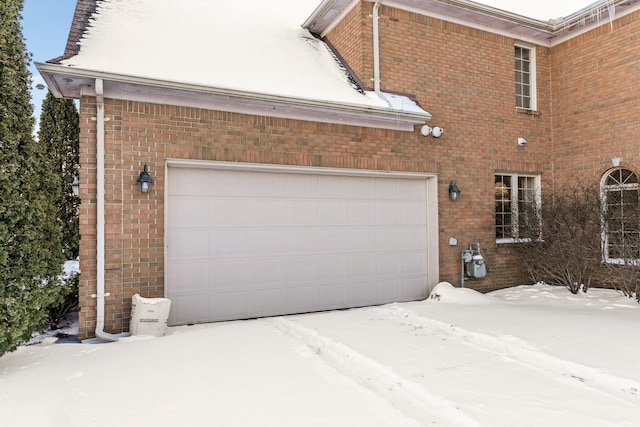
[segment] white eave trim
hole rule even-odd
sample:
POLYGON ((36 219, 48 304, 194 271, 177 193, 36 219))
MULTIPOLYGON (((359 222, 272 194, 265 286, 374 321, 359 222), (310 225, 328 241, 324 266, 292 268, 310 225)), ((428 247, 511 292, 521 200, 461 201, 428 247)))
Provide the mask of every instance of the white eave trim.
POLYGON ((167 167, 186 168, 213 169, 239 171, 246 171, 271 172, 295 174, 306 174, 336 176, 367 177, 380 178, 395 178, 423 180, 433 178, 437 178, 438 174, 434 173, 393 171, 389 170, 354 169, 346 168, 335 168, 311 166, 301 166, 276 164, 252 163, 200 160, 184 159, 174 158, 166 158, 167 167))
MULTIPOLYGON (((609 22, 640 10, 640 2, 636 0, 612 0, 596 2, 566 17, 545 21, 527 17, 469 0, 384 0, 382 4, 386 6, 422 15, 543 46, 552 47, 600 26, 605 25, 609 22), (609 16, 608 6, 614 7, 614 16, 609 16)), ((303 26, 315 34, 325 35, 337 24, 336 19, 352 8, 350 0, 324 0, 321 4, 305 22, 303 26)), ((370 3, 377 0, 362 0, 370 3)))
POLYGON ((427 111, 404 111, 387 108, 309 99, 294 98, 274 95, 247 92, 179 82, 160 80, 88 70, 56 64, 36 63, 37 68, 43 77, 54 96, 76 99, 83 95, 89 95, 96 93, 92 83, 98 78, 104 80, 104 98, 156 103, 273 117, 406 131, 413 131, 416 125, 421 125, 432 118, 427 111), (72 79, 68 83, 65 79, 72 79))

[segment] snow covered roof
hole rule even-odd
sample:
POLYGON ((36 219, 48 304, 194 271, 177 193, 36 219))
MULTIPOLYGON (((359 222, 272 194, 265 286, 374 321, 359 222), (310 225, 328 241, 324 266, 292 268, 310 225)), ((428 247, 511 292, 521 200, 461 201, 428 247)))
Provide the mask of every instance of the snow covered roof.
MULTIPOLYGON (((247 0, 237 1, 215 0, 190 0, 187 6, 183 0, 99 0, 79 43, 79 49, 57 61, 69 73, 75 73, 78 78, 97 73, 105 80, 105 96, 117 96, 124 88, 109 90, 109 80, 124 80, 130 86, 150 84, 158 89, 155 95, 167 98, 167 92, 160 94, 159 87, 164 86, 177 92, 189 90, 194 93, 222 92, 225 97, 243 97, 232 110, 260 114, 272 111, 267 104, 273 101, 286 104, 275 116, 413 130, 413 126, 429 120, 431 116, 408 97, 396 95, 387 97, 355 87, 347 72, 327 45, 302 28, 301 24, 318 4, 318 0, 247 0), (256 112, 243 110, 239 104, 254 99, 263 103, 256 112), (295 115, 296 104, 306 105, 307 113, 301 117, 295 115), (356 115, 377 118, 368 124, 358 121, 356 115), (379 118, 389 114, 389 126, 382 126, 379 118), (339 111, 350 110, 350 119, 343 116, 339 111), (324 112, 333 108, 336 112, 327 118, 324 112), (313 109, 321 112, 314 116, 313 109)), ((53 74, 53 70, 40 64, 40 72, 53 74)), ((57 84, 61 92, 65 90, 64 84, 57 84)), ((199 104, 211 108, 216 106, 199 104)))

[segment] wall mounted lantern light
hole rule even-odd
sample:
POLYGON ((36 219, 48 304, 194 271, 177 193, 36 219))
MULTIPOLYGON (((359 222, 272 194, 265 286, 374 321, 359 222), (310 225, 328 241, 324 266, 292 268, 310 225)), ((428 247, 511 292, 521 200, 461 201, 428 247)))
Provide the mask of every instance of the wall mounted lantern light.
POLYGON ((73 196, 78 197, 79 195, 79 181, 78 176, 75 176, 73 181, 71 185, 72 192, 73 196))
POLYGON ((138 186, 139 186, 139 190, 143 193, 147 193, 150 191, 151 187, 154 182, 150 176, 148 172, 148 166, 144 164, 144 168, 143 170, 140 174, 137 180, 138 186))
POLYGON ((461 194, 461 190, 457 187, 456 181, 451 181, 448 188, 449 195, 451 200, 455 201, 459 200, 461 194))

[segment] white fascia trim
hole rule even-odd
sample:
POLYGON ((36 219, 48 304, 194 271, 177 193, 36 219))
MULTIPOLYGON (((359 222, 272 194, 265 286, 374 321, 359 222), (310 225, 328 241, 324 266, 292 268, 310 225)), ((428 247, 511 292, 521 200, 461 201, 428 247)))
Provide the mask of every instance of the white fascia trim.
POLYGON ((179 159, 175 158, 168 158, 165 165, 169 168, 192 168, 243 171, 287 173, 296 174, 330 175, 337 176, 371 177, 382 178, 393 178, 414 179, 423 180, 437 177, 438 175, 434 173, 406 172, 398 171, 357 169, 339 168, 333 168, 310 166, 301 166, 274 164, 250 163, 198 160, 179 159))
MULTIPOLYGON (((419 8, 406 5, 406 4, 393 1, 385 1, 384 6, 391 7, 420 15, 429 17, 471 28, 515 39, 524 41, 528 43, 550 47, 551 45, 548 40, 545 44, 540 38, 526 37, 519 33, 499 30, 494 27, 478 24, 464 19, 460 19, 446 15, 429 11, 419 8)), ((374 0, 366 0, 370 2, 374 0)), ((519 17, 519 15, 513 15, 519 17)))
MULTIPOLYGON (((579 36, 601 26, 610 24, 608 19, 604 19, 593 23, 591 23, 581 28, 567 33, 552 40, 549 47, 552 47, 562 43, 579 36)), ((636 12, 640 9, 640 3, 637 4, 621 12, 616 11, 614 22, 623 17, 636 12)), ((575 19, 573 16, 571 20, 562 21, 562 25, 569 26, 576 24, 575 19)), ((580 17, 584 16, 580 13, 580 17)))
MULTIPOLYGON (((149 102, 190 107, 194 107, 265 116, 386 129, 406 131, 414 131, 414 126, 423 124, 432 118, 427 111, 401 111, 388 108, 310 99, 296 98, 226 89, 200 85, 108 73, 69 67, 55 64, 35 64, 54 95, 67 98, 80 96, 80 88, 76 88, 77 93, 70 95, 72 90, 59 86, 54 75, 87 80, 103 79, 105 85, 104 94, 105 98, 149 102)), ((81 88, 85 94, 90 92, 90 88, 86 84, 81 88)))
MULTIPOLYGON (((343 8, 341 12, 331 19, 329 23, 324 27, 322 32, 317 35, 321 38, 323 38, 337 26, 345 17, 349 13, 360 3, 360 0, 352 0, 347 6, 343 8)), ((308 19, 303 24, 301 28, 308 29, 314 25, 317 18, 325 14, 334 4, 336 0, 324 0, 308 19)))

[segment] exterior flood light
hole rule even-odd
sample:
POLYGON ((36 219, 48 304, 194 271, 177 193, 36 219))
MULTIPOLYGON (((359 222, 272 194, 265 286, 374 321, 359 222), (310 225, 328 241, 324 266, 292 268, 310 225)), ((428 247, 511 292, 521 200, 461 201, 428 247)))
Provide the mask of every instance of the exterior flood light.
POLYGON ((426 137, 431 135, 432 137, 437 138, 438 138, 443 134, 444 130, 443 128, 437 126, 433 127, 433 128, 427 125, 423 125, 420 129, 420 133, 421 135, 426 137))
POLYGON ((459 200, 461 194, 461 190, 457 187, 456 181, 451 181, 448 188, 449 195, 451 200, 455 201, 459 200))
POLYGON ((150 191, 151 187, 154 182, 150 176, 148 172, 148 166, 144 164, 144 168, 143 170, 140 174, 137 180, 140 192, 144 193, 148 193, 150 191))

